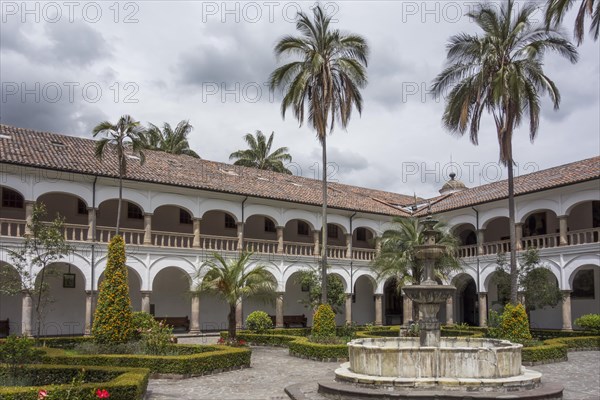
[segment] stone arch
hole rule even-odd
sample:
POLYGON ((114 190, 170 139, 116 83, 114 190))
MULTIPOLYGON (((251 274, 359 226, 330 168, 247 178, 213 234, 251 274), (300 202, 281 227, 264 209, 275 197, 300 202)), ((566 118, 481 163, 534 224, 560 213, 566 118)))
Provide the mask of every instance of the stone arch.
POLYGON ((537 212, 542 211, 549 211, 553 212, 557 216, 561 214, 560 208, 558 202, 550 199, 537 199, 518 205, 522 207, 517 207, 515 219, 518 222, 524 223, 528 216, 537 212))
POLYGON ((375 237, 381 236, 381 232, 382 234, 380 223, 377 221, 371 220, 364 218, 357 218, 352 220, 352 226, 354 232, 359 228, 364 228, 370 231, 373 235, 375 237))
POLYGON ((479 318, 479 311, 477 305, 477 287, 475 278, 467 273, 463 272, 452 278, 452 283, 457 289, 455 293, 453 301, 454 321, 458 323, 466 323, 473 326, 478 324, 479 318))
POLYGON ((350 229, 349 226, 349 219, 350 218, 335 214, 328 214, 327 219, 327 221, 328 225, 332 224, 333 225, 337 225, 340 229, 341 227, 342 232, 344 235, 348 233, 350 229))
POLYGON ((576 319, 583 315, 593 313, 600 314, 600 303, 598 299, 600 295, 600 263, 596 262, 587 264, 581 257, 576 268, 572 269, 568 279, 569 284, 571 301, 571 316, 573 324, 576 319))
POLYGON ((284 227, 288 223, 293 220, 301 220, 307 223, 311 230, 316 230, 320 229, 320 224, 317 217, 315 213, 304 210, 296 209, 287 210, 283 211, 283 215, 282 215, 284 227))
POLYGON ((241 203, 235 203, 218 199, 207 199, 200 202, 200 210, 199 215, 204 219, 207 213, 214 211, 218 211, 230 214, 234 218, 236 222, 242 222, 241 203))
POLYGON ((20 334, 22 327, 21 309, 22 307, 22 295, 20 294, 21 284, 21 278, 16 268, 9 263, 0 260, 0 289, 5 289, 0 291, 0 320, 8 320, 9 326, 9 333, 14 334, 20 334))
POLYGON ((31 193, 30 187, 26 183, 19 179, 10 179, 11 177, 9 176, 7 181, 4 180, 5 184, 0 185, 0 191, 6 189, 10 190, 19 194, 23 199, 23 201, 34 201, 35 197, 25 195, 31 193))
POLYGON ((205 235, 212 236, 218 236, 237 237, 237 226, 240 221, 235 214, 233 214, 228 211, 220 209, 213 209, 203 213, 201 227, 201 237, 205 235), (226 215, 230 215, 233 225, 226 225, 226 215))
POLYGON ((245 205, 244 209, 245 223, 247 219, 253 216, 258 215, 271 219, 275 224, 275 226, 284 226, 286 222, 282 217, 281 212, 276 209, 272 207, 256 204, 252 204, 248 205, 245 205))
POLYGON ((154 307, 155 317, 186 317, 191 318, 191 295, 190 290, 192 283, 190 276, 186 270, 177 266, 173 266, 157 269, 152 279, 151 308, 154 307))
POLYGON ((473 226, 475 229, 477 226, 477 219, 475 215, 471 214, 458 214, 460 215, 453 216, 447 219, 446 224, 447 222, 447 225, 452 227, 464 224, 469 224, 473 226))
POLYGON ((499 218, 503 217, 507 218, 509 217, 507 208, 495 208, 495 209, 484 211, 480 211, 480 223, 481 229, 487 229, 489 223, 499 218))
MULTIPOLYGON (((123 203, 128 202, 132 203, 139 207, 143 213, 148 213, 151 208, 148 199, 145 194, 139 192, 139 191, 123 187, 123 203)), ((101 186, 99 185, 96 191, 96 204, 98 208, 106 201, 114 200, 118 200, 119 197, 118 192, 118 187, 106 186, 101 186)))
POLYGON ((566 195, 562 203, 563 215, 569 215, 573 209, 573 208, 582 203, 590 201, 600 201, 600 194, 597 189, 595 190, 584 190, 566 194, 566 195))
POLYGON ((197 199, 194 197, 183 195, 168 193, 154 193, 151 200, 152 202, 149 212, 154 214, 158 208, 165 206, 174 206, 183 209, 189 213, 192 218, 200 218, 198 210, 199 209, 197 199))
POLYGON ((151 263, 149 270, 149 288, 152 287, 157 276, 163 269, 170 268, 175 268, 181 271, 187 276, 189 283, 188 290, 194 290, 193 284, 196 279, 199 271, 202 271, 193 262, 183 257, 171 256, 166 256, 158 259, 151 263))
POLYGON ((352 321, 359 325, 363 325, 367 323, 375 323, 376 318, 375 313, 375 300, 374 296, 377 288, 377 283, 371 275, 367 273, 362 273, 354 281, 352 304, 352 321))
POLYGON ((411 320, 412 316, 405 317, 404 302, 404 297, 403 293, 398 291, 398 289, 396 277, 389 277, 383 281, 383 312, 384 316, 383 323, 386 325, 398 325, 403 324, 405 320, 411 320))
POLYGON ((298 281, 300 271, 307 268, 298 268, 289 269, 285 275, 284 287, 285 289, 283 299, 284 306, 283 307, 283 315, 304 315, 307 319, 307 325, 311 327, 312 323, 313 312, 306 304, 309 299, 308 288, 302 286, 298 281))

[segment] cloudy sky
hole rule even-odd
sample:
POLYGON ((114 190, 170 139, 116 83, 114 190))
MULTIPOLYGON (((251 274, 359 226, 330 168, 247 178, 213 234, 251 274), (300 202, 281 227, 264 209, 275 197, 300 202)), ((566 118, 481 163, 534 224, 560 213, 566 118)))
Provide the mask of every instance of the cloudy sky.
MULTIPOLYGON (((116 121, 121 114, 130 114, 144 123, 176 122, 188 118, 195 128, 190 138, 191 145, 204 159, 227 161, 230 153, 244 146, 242 135, 259 130, 276 133, 275 146, 288 146, 294 159, 294 169, 307 177, 317 177, 320 148, 312 130, 301 126, 290 116, 283 120, 280 113, 280 93, 270 94, 265 83, 271 71, 285 60, 276 60, 272 48, 281 36, 295 33, 294 20, 297 10, 308 10, 315 2, 211 2, 189 1, 83 2, 1 2, 0 75, 2 86, 0 121, 5 124, 90 138, 92 127, 102 120, 116 121)), ((470 186, 506 178, 506 172, 497 165, 498 149, 492 120, 484 115, 477 148, 466 139, 449 135, 440 124, 444 101, 427 95, 432 80, 444 67, 447 38, 459 32, 478 33, 477 27, 465 15, 476 3, 467 1, 342 1, 322 3, 335 19, 335 28, 364 35, 371 48, 368 70, 369 84, 365 91, 363 116, 355 115, 347 131, 336 129, 328 141, 329 159, 332 163, 330 178, 345 183, 421 196, 434 196, 452 169, 470 186)), ((519 129, 514 140, 518 175, 600 154, 599 47, 588 35, 579 49, 581 61, 576 65, 549 53, 545 60, 545 70, 562 91, 561 110, 554 112, 548 100, 544 100, 539 136, 533 145, 529 142, 527 126, 519 129)), ((572 11, 565 22, 566 33, 571 36, 574 15, 572 11)), ((542 21, 542 10, 535 17, 542 21)))

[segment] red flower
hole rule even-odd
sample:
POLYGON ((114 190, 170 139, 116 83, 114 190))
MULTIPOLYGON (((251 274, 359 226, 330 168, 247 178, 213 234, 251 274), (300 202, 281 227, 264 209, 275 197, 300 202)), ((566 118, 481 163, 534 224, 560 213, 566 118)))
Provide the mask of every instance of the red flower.
POLYGON ((38 395, 38 400, 42 400, 46 398, 48 395, 47 391, 45 390, 39 390, 38 395))
POLYGON ((107 390, 103 389, 98 389, 96 392, 97 397, 102 399, 105 398, 109 398, 110 396, 109 392, 107 390))

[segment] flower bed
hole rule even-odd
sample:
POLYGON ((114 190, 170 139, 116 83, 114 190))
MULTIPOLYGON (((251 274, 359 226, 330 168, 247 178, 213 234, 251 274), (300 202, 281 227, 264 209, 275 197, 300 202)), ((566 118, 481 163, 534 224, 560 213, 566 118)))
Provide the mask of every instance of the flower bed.
POLYGON ((113 354, 80 355, 60 348, 44 348, 45 353, 42 359, 43 363, 49 364, 113 366, 143 368, 148 368, 151 372, 153 377, 174 377, 183 378, 221 372, 250 366, 251 350, 244 347, 185 345, 172 345, 181 350, 181 355, 170 356, 113 354))
MULTIPOLYGON (((79 400, 89 400, 99 398, 98 393, 102 394, 108 393, 111 400, 142 400, 146 391, 150 370, 143 368, 130 368, 85 366, 83 376, 86 382, 75 388, 82 391, 75 397, 79 400)), ((81 367, 62 365, 25 365, 21 373, 31 379, 35 386, 0 386, 0 400, 35 400, 40 398, 40 390, 53 399, 66 399, 69 390, 74 390, 67 385, 82 371, 81 367)), ((5 367, 0 366, 0 374, 5 367)))

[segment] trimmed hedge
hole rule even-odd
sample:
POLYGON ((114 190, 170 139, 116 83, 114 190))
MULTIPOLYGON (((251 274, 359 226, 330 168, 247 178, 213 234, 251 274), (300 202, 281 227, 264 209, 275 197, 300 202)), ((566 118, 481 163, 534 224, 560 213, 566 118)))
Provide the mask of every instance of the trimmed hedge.
MULTIPOLYGON (((85 366, 85 380, 94 382, 84 383, 81 387, 86 393, 78 394, 77 400, 91 400, 97 398, 94 392, 97 389, 106 389, 110 394, 110 400, 142 400, 146 391, 150 371, 145 368, 130 368, 108 367, 85 366)), ((25 373, 36 379, 40 384, 36 386, 24 387, 20 386, 0 387, 0 400, 37 400, 39 389, 45 389, 54 398, 66 398, 69 385, 74 377, 80 372, 82 368, 64 365, 25 365, 25 373), (44 381, 54 383, 43 385, 44 381)))
POLYGON ((140 368, 148 368, 154 374, 175 374, 187 376, 201 375, 219 371, 250 366, 251 350, 247 348, 230 347, 221 345, 213 346, 185 345, 176 345, 184 351, 189 351, 193 354, 184 354, 176 356, 167 356, 112 354, 84 355, 70 354, 63 349, 51 348, 45 348, 45 354, 42 358, 43 363, 86 366, 84 365, 114 366, 140 368))
POLYGON ((575 337, 590 336, 594 336, 594 333, 592 332, 580 330, 566 331, 560 330, 538 329, 532 329, 531 332, 532 336, 541 340, 551 339, 558 338, 575 337))
POLYGON ((524 364, 538 364, 567 360, 567 353, 569 350, 594 349, 600 349, 600 336, 589 336, 587 337, 581 337, 559 338, 545 340, 541 346, 526 347, 522 349, 522 360, 524 364))
POLYGON ((307 338, 297 338, 297 339, 289 342, 288 345, 290 355, 320 361, 339 361, 348 359, 348 348, 346 344, 322 344, 310 342, 307 338))

